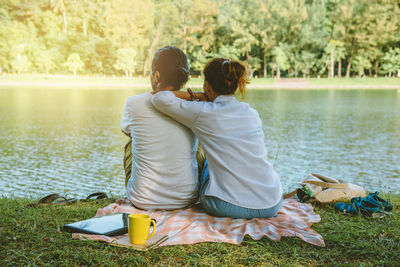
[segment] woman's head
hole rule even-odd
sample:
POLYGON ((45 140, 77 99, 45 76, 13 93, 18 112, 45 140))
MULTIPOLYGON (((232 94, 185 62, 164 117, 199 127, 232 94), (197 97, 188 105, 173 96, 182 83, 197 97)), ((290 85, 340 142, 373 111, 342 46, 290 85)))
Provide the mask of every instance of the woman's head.
POLYGON ((205 80, 211 87, 214 92, 220 95, 225 95, 234 94, 239 87, 239 91, 243 99, 245 95, 245 87, 248 82, 247 73, 245 65, 239 61, 235 60, 231 60, 222 58, 214 58, 209 61, 204 67, 203 72, 205 80))
POLYGON ((176 90, 181 89, 188 80, 189 70, 187 59, 186 55, 179 48, 172 46, 167 46, 158 50, 155 54, 152 63, 150 76, 153 90, 159 89, 171 86, 176 90))

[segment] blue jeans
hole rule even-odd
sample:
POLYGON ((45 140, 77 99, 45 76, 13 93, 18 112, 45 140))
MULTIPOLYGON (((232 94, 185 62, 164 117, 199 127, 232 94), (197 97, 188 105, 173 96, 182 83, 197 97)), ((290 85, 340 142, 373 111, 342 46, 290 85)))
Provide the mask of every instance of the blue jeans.
POLYGON ((282 204, 283 200, 282 198, 275 206, 265 209, 253 209, 241 207, 225 201, 216 197, 212 196, 206 196, 205 191, 209 183, 209 174, 208 165, 206 159, 200 180, 199 194, 200 196, 200 202, 203 208, 209 214, 213 216, 220 217, 230 217, 240 219, 263 218, 270 218, 276 216, 282 204))

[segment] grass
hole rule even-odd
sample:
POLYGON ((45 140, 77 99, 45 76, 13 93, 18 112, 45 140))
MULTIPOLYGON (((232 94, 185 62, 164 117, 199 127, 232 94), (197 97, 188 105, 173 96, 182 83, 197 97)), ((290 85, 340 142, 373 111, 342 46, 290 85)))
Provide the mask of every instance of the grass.
POLYGON ((256 241, 246 237, 240 246, 222 243, 203 243, 192 245, 166 246, 145 252, 141 252, 123 248, 113 247, 106 243, 90 241, 73 240, 70 235, 60 230, 63 224, 92 217, 98 208, 103 207, 113 200, 97 200, 90 202, 81 202, 75 205, 32 208, 25 207, 31 200, 4 198, 0 199, 0 261, 3 266, 27 265, 68 266, 96 265, 103 266, 127 265, 136 266, 161 265, 195 265, 240 266, 281 265, 285 266, 322 265, 343 265, 358 266, 381 265, 394 266, 400 263, 400 213, 398 209, 400 205, 400 195, 382 195, 391 198, 395 208, 391 216, 375 219, 344 215, 335 211, 332 205, 315 205, 315 211, 320 214, 322 219, 320 223, 314 224, 312 228, 322 235, 326 243, 326 247, 319 247, 308 244, 298 238, 283 238, 279 243, 266 238, 256 241))

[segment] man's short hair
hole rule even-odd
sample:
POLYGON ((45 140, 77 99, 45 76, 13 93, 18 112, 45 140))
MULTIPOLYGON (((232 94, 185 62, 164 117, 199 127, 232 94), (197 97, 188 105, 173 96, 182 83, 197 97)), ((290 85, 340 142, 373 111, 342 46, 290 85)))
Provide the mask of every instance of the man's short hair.
POLYGON ((151 65, 152 71, 159 71, 160 75, 160 79, 161 87, 173 86, 176 91, 182 88, 188 80, 189 72, 189 68, 187 58, 183 51, 178 48, 174 46, 166 46, 156 51, 151 65))

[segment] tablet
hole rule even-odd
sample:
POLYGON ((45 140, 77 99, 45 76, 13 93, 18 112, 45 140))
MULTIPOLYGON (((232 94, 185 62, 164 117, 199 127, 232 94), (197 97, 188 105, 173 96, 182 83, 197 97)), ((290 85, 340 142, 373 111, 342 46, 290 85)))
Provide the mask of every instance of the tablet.
POLYGON ((114 214, 96 217, 89 219, 68 224, 63 225, 63 231, 74 233, 81 233, 101 235, 112 236, 120 235, 124 234, 128 232, 128 220, 129 214, 125 213, 118 213, 114 214))

